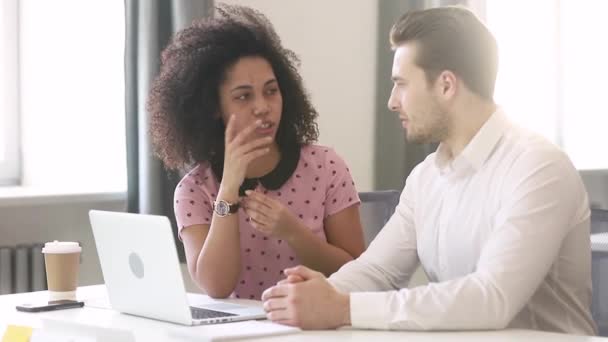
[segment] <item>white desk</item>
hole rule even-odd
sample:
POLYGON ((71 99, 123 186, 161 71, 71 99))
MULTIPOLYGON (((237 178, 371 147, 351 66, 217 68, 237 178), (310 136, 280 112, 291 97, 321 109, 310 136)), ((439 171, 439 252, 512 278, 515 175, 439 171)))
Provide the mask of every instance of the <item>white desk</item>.
MULTIPOLYGON (((4 333, 7 324, 24 325, 40 329, 43 318, 52 318, 109 328, 130 330, 137 341, 153 342, 158 341, 186 341, 169 336, 168 331, 182 328, 178 325, 121 314, 113 310, 101 308, 107 300, 105 286, 101 285, 82 287, 78 289, 78 298, 89 305, 81 309, 72 309, 41 313, 25 313, 16 311, 15 306, 39 298, 43 300, 47 298, 47 292, 38 292, 0 296, 0 337, 4 333)), ((255 340, 286 341, 380 341, 427 341, 440 342, 444 341, 457 342, 496 341, 500 342, 525 341, 587 342, 608 341, 608 338, 577 336, 549 333, 526 330, 513 330, 478 332, 401 332, 350 330, 343 330, 334 331, 305 331, 289 335, 270 337, 265 337, 255 340)), ((199 327, 182 327, 186 329, 204 329, 204 325, 199 327)), ((193 295, 193 298, 204 299, 202 295, 193 295)))

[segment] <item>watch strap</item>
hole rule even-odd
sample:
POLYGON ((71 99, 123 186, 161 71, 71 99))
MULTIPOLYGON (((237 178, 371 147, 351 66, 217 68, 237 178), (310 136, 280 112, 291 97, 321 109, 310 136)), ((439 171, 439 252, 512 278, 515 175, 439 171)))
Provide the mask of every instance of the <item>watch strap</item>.
POLYGON ((240 207, 240 202, 235 202, 237 203, 228 203, 229 207, 229 213, 232 214, 237 212, 240 207))

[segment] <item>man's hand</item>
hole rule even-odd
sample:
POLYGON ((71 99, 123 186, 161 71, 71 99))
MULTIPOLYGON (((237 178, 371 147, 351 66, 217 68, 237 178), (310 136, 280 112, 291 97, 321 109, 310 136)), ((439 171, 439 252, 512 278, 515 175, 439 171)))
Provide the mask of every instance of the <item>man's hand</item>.
POLYGON ((264 308, 267 313, 267 318, 273 322, 300 327, 304 329, 331 329, 350 324, 350 295, 339 292, 330 284, 322 273, 313 271, 303 265, 285 270, 286 279, 265 291, 262 296, 264 303, 264 308))

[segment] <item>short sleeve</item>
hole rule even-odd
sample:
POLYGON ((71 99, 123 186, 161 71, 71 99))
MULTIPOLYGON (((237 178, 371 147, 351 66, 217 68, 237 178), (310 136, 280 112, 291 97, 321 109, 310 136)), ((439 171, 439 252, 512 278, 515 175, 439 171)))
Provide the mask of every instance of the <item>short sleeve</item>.
POLYGON ((355 187, 355 183, 348 167, 342 158, 331 148, 327 148, 325 154, 325 169, 328 174, 326 176, 328 180, 326 189, 325 212, 325 217, 333 215, 350 206, 360 203, 357 191, 355 187))
POLYGON ((186 175, 178 184, 175 190, 174 197, 174 210, 180 238, 181 240, 181 229, 192 225, 211 224, 212 214, 212 201, 208 189, 205 189, 205 182, 199 180, 198 174, 193 171, 186 175))

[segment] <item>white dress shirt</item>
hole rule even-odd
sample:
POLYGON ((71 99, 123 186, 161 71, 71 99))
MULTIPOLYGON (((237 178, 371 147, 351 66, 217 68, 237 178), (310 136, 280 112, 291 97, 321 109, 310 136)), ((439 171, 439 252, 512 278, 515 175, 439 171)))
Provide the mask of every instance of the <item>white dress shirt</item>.
POLYGON ((443 145, 413 170, 407 181, 394 214, 365 252, 357 259, 345 265, 329 279, 338 290, 350 292, 350 309, 352 325, 359 328, 417 330, 446 330, 524 328, 588 335, 595 334, 596 328, 590 313, 591 291, 590 213, 586 191, 578 173, 565 153, 541 137, 510 123, 500 109, 487 121, 457 158, 451 158, 443 145), (408 281, 420 262, 430 281, 428 285, 407 289, 408 281))

